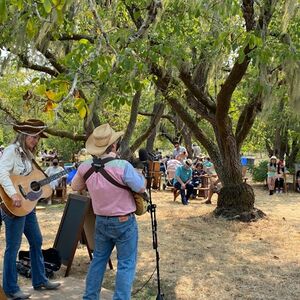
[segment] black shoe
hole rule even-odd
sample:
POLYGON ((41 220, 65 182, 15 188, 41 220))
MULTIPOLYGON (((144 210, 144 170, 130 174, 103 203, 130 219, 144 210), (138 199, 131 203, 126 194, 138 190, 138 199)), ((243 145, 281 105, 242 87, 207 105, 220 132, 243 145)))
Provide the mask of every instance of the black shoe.
POLYGON ((60 283, 47 281, 47 282, 38 286, 35 286, 34 289, 37 290, 54 290, 58 288, 61 284, 60 283))
POLYGON ((269 195, 273 195, 273 190, 270 190, 269 193, 269 195))
POLYGON ((20 290, 20 291, 17 292, 13 294, 7 294, 8 297, 13 300, 22 299, 27 299, 31 297, 31 294, 27 293, 25 293, 20 290))

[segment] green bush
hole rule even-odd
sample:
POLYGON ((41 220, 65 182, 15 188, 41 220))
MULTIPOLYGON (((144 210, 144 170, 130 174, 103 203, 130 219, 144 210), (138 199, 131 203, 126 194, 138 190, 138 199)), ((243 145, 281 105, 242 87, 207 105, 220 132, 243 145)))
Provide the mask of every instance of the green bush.
POLYGON ((266 180, 267 176, 268 165, 269 161, 267 160, 263 161, 261 161, 258 166, 254 167, 253 170, 252 177, 253 181, 258 182, 262 182, 266 180))

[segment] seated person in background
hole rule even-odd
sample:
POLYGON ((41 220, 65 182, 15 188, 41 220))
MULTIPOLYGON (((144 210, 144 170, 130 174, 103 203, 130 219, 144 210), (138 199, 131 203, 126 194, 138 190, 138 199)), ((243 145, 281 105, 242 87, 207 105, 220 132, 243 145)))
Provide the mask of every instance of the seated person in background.
POLYGON ((78 152, 77 157, 77 161, 80 162, 78 163, 83 162, 91 158, 91 154, 90 156, 85 148, 83 148, 78 152))
POLYGON ((178 160, 182 162, 182 161, 188 157, 188 154, 186 148, 182 146, 179 145, 181 144, 177 141, 176 141, 173 143, 175 148, 174 147, 173 154, 173 158, 178 160))
POLYGON ((203 159, 199 156, 197 156, 193 161, 193 165, 196 167, 197 164, 200 163, 203 165, 203 159))
MULTIPOLYGON (((203 168, 203 164, 199 162, 198 162, 195 167, 195 168, 192 173, 192 184, 194 188, 197 187, 202 184, 202 176, 206 174, 206 173, 203 168)), ((195 198, 197 193, 198 192, 194 189, 193 192, 192 197, 195 198)))
MULTIPOLYGON (((64 171, 64 168, 60 166, 57 158, 54 158, 52 162, 52 166, 49 166, 45 171, 46 175, 50 177, 51 176, 63 171, 64 171)), ((58 187, 62 180, 62 178, 58 178, 60 179, 56 179, 50 182, 50 185, 53 191, 52 196, 53 196, 55 189, 58 187)))
POLYGON ((220 180, 216 174, 214 175, 210 175, 211 180, 210 187, 208 193, 208 197, 204 203, 206 204, 210 204, 212 203, 211 200, 214 193, 219 193, 222 187, 221 181, 220 180))
POLYGON ((275 185, 276 193, 283 193, 284 181, 285 178, 284 177, 286 173, 286 169, 283 160, 279 160, 276 167, 276 174, 275 185))
POLYGON ((203 167, 206 173, 210 175, 211 174, 215 174, 214 167, 213 163, 211 162, 209 157, 205 157, 203 163, 203 167))
POLYGON ((186 159, 181 166, 177 167, 175 174, 174 183, 174 187, 178 190, 180 191, 182 203, 183 205, 187 205, 188 203, 189 197, 192 195, 193 191, 193 185, 191 184, 192 178, 192 160, 190 159, 186 159), (184 191, 187 190, 187 193, 184 191))
POLYGON ((193 156, 194 160, 196 157, 200 157, 201 153, 201 150, 199 146, 195 143, 192 144, 193 156))
POLYGON ((183 164, 179 161, 175 159, 169 159, 166 164, 167 168, 166 172, 167 182, 168 180, 167 185, 170 186, 170 185, 173 186, 176 170, 178 167, 182 165, 183 164))
POLYGON ((243 156, 243 154, 241 154, 241 159, 240 159, 242 167, 242 177, 245 177, 246 176, 247 168, 247 157, 243 156))
POLYGON ((296 173, 296 188, 299 193, 300 191, 300 171, 299 169, 296 173))

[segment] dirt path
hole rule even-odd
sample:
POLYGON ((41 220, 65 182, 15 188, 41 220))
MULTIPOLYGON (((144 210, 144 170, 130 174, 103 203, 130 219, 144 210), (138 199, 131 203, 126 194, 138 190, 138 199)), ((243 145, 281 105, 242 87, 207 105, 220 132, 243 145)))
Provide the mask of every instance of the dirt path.
MULTIPOLYGON (((246 224, 226 221, 213 218, 211 213, 215 207, 216 198, 213 198, 213 205, 205 205, 201 199, 194 200, 189 206, 183 206, 178 202, 173 202, 171 192, 153 192, 153 202, 157 204, 158 232, 162 289, 166 300, 192 300, 207 299, 212 300, 253 299, 273 299, 296 300, 300 299, 300 194, 292 193, 280 195, 268 196, 268 192, 261 187, 255 187, 256 201, 256 207, 260 208, 268 215, 266 219, 254 223, 246 224)), ((138 290, 151 276, 155 268, 155 252, 152 247, 152 235, 149 213, 138 218, 140 235, 138 264, 134 291, 138 290)), ((44 248, 52 246, 63 211, 63 206, 52 206, 38 212, 40 223, 44 238, 44 248)), ((86 248, 79 244, 72 266, 70 276, 82 284, 85 277, 89 262, 86 248)), ((140 300, 155 299, 157 291, 156 274, 142 290, 131 298, 140 300)), ((115 271, 108 271, 103 286, 113 291, 115 271)), ((4 242, 3 230, 0 234, 0 266, 2 261, 4 242)), ((57 279, 63 278, 65 266, 56 275, 57 279)), ((20 278, 21 285, 29 286, 30 282, 26 279, 20 278)), ((111 259, 116 266, 115 252, 111 259)), ((80 299, 77 292, 77 297, 73 295, 71 299, 80 299)), ((25 240, 21 248, 27 249, 25 240)))
POLYGON ((292 225, 300 229, 300 193, 290 192, 287 194, 275 194, 271 196, 265 195, 267 194, 266 190, 260 187, 255 188, 256 198, 256 206, 266 212, 270 217, 274 217, 283 218, 287 221, 292 225))

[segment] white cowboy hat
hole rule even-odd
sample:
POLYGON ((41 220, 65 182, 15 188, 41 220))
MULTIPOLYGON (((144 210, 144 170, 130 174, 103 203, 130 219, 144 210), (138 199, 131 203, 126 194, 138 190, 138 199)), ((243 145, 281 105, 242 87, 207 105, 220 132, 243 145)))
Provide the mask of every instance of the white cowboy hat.
POLYGON ((116 132, 111 128, 109 124, 106 123, 99 126, 95 128, 93 132, 89 137, 86 142, 86 148, 87 152, 93 155, 99 156, 103 154, 107 148, 119 139, 124 133, 123 131, 117 132, 116 132))
POLYGON ((274 156, 271 156, 270 160, 274 160, 272 159, 277 160, 277 157, 273 155, 274 156))
POLYGON ((191 159, 187 159, 183 161, 183 163, 187 168, 188 166, 188 168, 192 166, 193 163, 191 159))

